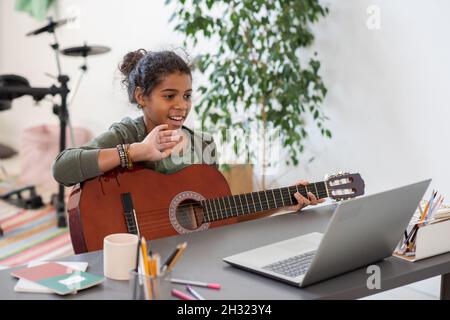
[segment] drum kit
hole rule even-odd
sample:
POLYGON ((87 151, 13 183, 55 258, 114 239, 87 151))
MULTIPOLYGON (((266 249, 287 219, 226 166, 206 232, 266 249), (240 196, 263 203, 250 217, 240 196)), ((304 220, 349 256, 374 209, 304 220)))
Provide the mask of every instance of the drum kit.
MULTIPOLYGON (((69 113, 67 107, 72 104, 79 87, 84 74, 87 72, 87 57, 95 55, 104 54, 111 50, 110 47, 84 44, 80 46, 70 47, 64 49, 60 49, 56 34, 56 29, 72 21, 74 18, 70 18, 54 21, 50 16, 48 23, 44 26, 26 34, 26 36, 34 36, 46 33, 52 33, 55 42, 49 46, 54 50, 58 73, 56 79, 59 83, 48 88, 40 87, 32 87, 27 79, 21 76, 13 74, 0 75, 0 111, 7 110, 12 107, 12 100, 27 95, 31 96, 37 103, 47 96, 61 96, 60 104, 53 104, 53 113, 58 116, 60 124, 60 137, 59 142, 61 151, 66 148, 66 130, 67 126, 71 127, 70 122, 69 113), (80 68, 80 74, 74 90, 69 89, 69 77, 61 71, 60 54, 68 57, 83 58, 83 63, 80 68), (66 102, 70 91, 72 91, 70 103, 66 102)), ((65 227, 67 224, 65 216, 64 191, 64 185, 59 186, 58 194, 53 197, 52 202, 56 209, 59 227, 65 227)), ((17 194, 18 198, 22 195, 17 194)))

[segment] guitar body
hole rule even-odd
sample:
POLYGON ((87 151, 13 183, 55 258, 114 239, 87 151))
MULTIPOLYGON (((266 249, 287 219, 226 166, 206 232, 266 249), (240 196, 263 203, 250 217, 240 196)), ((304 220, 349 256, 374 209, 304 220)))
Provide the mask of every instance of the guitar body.
MULTIPOLYGON (((81 187, 75 187, 71 192, 68 205, 68 217, 70 232, 75 253, 79 253, 102 249, 104 236, 115 233, 129 233, 128 229, 121 196, 128 192, 131 196, 140 235, 148 239, 155 239, 190 232, 182 226, 177 225, 175 211, 177 207, 184 206, 191 201, 200 201, 204 199, 228 196, 232 194, 225 178, 218 170, 208 164, 195 164, 187 167, 173 174, 162 174, 155 171, 143 168, 136 168, 132 170, 113 170, 107 174, 84 182, 81 187)), ((230 218, 200 225, 194 231, 237 222, 236 218, 230 218)))

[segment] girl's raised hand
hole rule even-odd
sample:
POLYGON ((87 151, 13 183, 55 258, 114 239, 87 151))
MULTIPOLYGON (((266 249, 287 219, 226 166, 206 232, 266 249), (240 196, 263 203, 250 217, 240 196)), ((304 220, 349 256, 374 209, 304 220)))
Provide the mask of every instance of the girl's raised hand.
POLYGON ((148 161, 157 161, 167 157, 171 154, 172 150, 181 140, 181 135, 178 130, 166 130, 169 124, 161 124, 163 125, 156 126, 145 138, 142 142, 138 143, 134 143, 130 145, 129 151, 133 162, 148 161))

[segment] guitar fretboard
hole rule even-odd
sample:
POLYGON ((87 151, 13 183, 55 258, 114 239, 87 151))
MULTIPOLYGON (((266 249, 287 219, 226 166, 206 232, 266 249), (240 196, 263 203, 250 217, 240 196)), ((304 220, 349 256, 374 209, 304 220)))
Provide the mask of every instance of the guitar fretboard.
POLYGON ((246 215, 277 208, 295 205, 298 203, 293 194, 297 192, 307 198, 307 192, 312 192, 318 198, 324 198, 329 196, 325 182, 321 182, 311 183, 306 186, 299 185, 242 194, 204 200, 201 203, 204 209, 204 222, 211 222, 239 216, 246 215))

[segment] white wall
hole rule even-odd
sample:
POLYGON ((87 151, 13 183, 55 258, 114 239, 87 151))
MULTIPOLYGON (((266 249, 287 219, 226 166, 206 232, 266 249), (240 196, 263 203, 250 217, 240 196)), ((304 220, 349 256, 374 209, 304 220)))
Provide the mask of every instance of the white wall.
POLYGON ((317 46, 322 62, 322 70, 329 92, 326 103, 334 138, 330 141, 313 140, 311 149, 318 160, 306 171, 314 176, 323 171, 340 168, 359 171, 363 174, 370 192, 429 177, 433 178, 432 186, 445 195, 450 195, 448 160, 450 153, 447 142, 450 135, 448 128, 450 92, 447 88, 450 82, 450 46, 447 40, 450 23, 446 14, 450 8, 449 1, 335 1, 331 7, 331 15, 317 26, 317 46), (367 15, 366 8, 375 3, 381 10, 381 29, 369 30, 366 26, 367 15))
MULTIPOLYGON (((365 179, 368 193, 429 177, 435 179, 432 186, 444 194, 450 195, 448 164, 450 153, 447 143, 448 134, 447 124, 450 114, 448 109, 450 70, 448 34, 450 22, 445 16, 450 9, 449 1, 391 0, 341 0, 329 2, 331 14, 314 27, 317 49, 322 65, 321 71, 329 92, 324 105, 330 120, 328 124, 334 135, 332 140, 321 138, 314 126, 304 159, 316 156, 313 163, 292 168, 276 182, 280 185, 289 184, 301 178, 316 180, 335 170, 347 170, 361 173, 365 179), (367 7, 373 3, 381 8, 381 30, 370 30, 366 27, 367 7)), ((136 114, 127 102, 125 91, 121 89, 117 75, 117 65, 124 53, 141 47, 158 49, 181 45, 181 37, 173 32, 167 22, 172 10, 164 5, 164 0, 154 1, 133 0, 129 1, 108 0, 82 1, 59 0, 59 11, 63 18, 70 4, 81 8, 80 29, 61 28, 58 32, 62 47, 81 45, 85 40, 90 44, 106 45, 114 48, 109 54, 91 57, 88 62, 90 68, 71 110, 73 124, 88 127, 96 134, 105 130, 112 122, 120 120, 123 116, 136 114)), ((2 0, 0 4, 0 73, 21 74, 28 78, 33 86, 49 86, 53 81, 44 75, 45 71, 56 73, 54 58, 48 44, 52 41, 48 34, 26 38, 24 34, 44 24, 33 20, 25 14, 13 11, 14 0, 2 0)), ((41 123, 57 123, 57 118, 51 114, 49 102, 36 108, 29 97, 15 100, 13 110, 0 113, 0 141, 19 147, 22 129, 41 123)), ((75 81, 80 60, 63 56, 62 60, 64 69, 75 81)))

